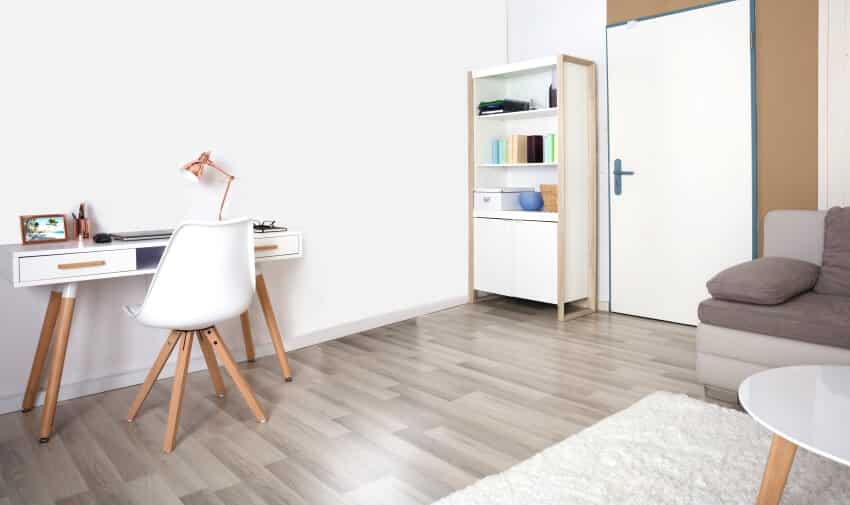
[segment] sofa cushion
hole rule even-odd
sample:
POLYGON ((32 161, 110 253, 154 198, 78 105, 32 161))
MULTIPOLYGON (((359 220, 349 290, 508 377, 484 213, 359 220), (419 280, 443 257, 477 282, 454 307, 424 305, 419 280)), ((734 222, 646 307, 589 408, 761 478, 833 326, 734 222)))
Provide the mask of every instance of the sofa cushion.
POLYGON ((773 305, 781 303, 812 288, 818 280, 819 269, 817 265, 804 261, 790 258, 764 257, 737 265, 722 271, 707 282, 708 291, 715 299, 763 305, 773 305))
POLYGON ((698 316, 701 322, 717 326, 767 335, 798 340, 816 344, 850 349, 850 297, 818 294, 814 292, 807 292, 782 304, 776 305, 757 305, 713 299, 704 300, 698 307, 698 316))
POLYGON ((850 207, 833 207, 827 213, 825 220, 824 245, 822 267, 820 275, 814 289, 818 293, 822 294, 850 296, 850 207))

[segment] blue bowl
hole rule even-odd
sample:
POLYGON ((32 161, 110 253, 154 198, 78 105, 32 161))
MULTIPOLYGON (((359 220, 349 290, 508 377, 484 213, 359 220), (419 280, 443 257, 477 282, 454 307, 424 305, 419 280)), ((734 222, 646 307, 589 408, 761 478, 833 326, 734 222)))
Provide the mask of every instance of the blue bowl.
POLYGON ((540 211, 543 207, 543 200, 541 192, 529 191, 521 192, 519 198, 520 205, 523 210, 530 211, 540 211))

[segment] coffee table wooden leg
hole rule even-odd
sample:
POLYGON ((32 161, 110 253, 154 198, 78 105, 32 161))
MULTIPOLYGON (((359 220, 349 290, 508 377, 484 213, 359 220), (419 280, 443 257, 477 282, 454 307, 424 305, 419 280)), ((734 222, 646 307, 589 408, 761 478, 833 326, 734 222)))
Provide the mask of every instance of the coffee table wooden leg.
POLYGON ((73 283, 65 286, 63 290, 58 317, 58 324, 50 366, 45 400, 41 422, 39 443, 46 443, 52 434, 55 414, 70 331, 77 292, 77 285, 73 283))
POLYGON ((788 475, 793 463, 797 448, 795 444, 775 434, 770 449, 766 466, 757 501, 757 505, 778 505, 782 497, 788 475))
POLYGON ((255 362, 255 353, 251 329, 249 313, 246 311, 240 315, 241 324, 246 354, 246 358, 248 362, 255 362))
POLYGON ((22 412, 29 412, 33 407, 37 394, 39 390, 43 371, 59 312, 61 301, 61 292, 57 291, 51 291, 47 308, 45 314, 37 347, 33 359, 31 370, 22 405, 22 412))
POLYGON ((261 273, 256 276, 256 285, 257 293, 265 318, 271 339, 274 346, 281 370, 284 377, 287 382, 292 381, 292 375, 276 319, 267 290, 263 275, 261 273))

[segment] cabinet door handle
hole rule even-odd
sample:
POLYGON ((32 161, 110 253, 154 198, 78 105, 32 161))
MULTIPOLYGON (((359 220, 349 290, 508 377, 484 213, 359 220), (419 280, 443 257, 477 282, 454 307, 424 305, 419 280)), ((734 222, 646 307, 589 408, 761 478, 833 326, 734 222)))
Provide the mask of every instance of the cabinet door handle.
POLYGON ((254 251, 267 251, 274 250, 278 249, 279 246, 275 244, 272 244, 268 245, 256 245, 254 249, 256 250, 254 251))
POLYGON ((66 270, 88 268, 99 267, 107 265, 105 260, 95 260, 91 261, 58 264, 57 268, 61 270, 66 270))

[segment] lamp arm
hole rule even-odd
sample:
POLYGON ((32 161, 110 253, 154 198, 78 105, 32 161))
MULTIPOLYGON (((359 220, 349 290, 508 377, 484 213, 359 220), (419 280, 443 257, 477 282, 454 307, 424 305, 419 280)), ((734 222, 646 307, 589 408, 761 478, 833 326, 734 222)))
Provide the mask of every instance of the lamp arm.
POLYGON ((206 160, 206 165, 210 166, 217 170, 220 173, 227 177, 231 180, 235 178, 234 176, 226 171, 210 160, 206 160))
POLYGON ((230 187, 235 177, 231 174, 220 167, 211 160, 206 160, 205 164, 213 168, 227 178, 227 184, 221 201, 218 219, 220 222, 222 219, 223 208, 229 193, 230 187))
POLYGON ((218 219, 220 222, 222 219, 222 214, 224 205, 227 198, 232 181, 236 178, 231 175, 227 174, 227 183, 222 199, 220 206, 219 214, 218 219))

